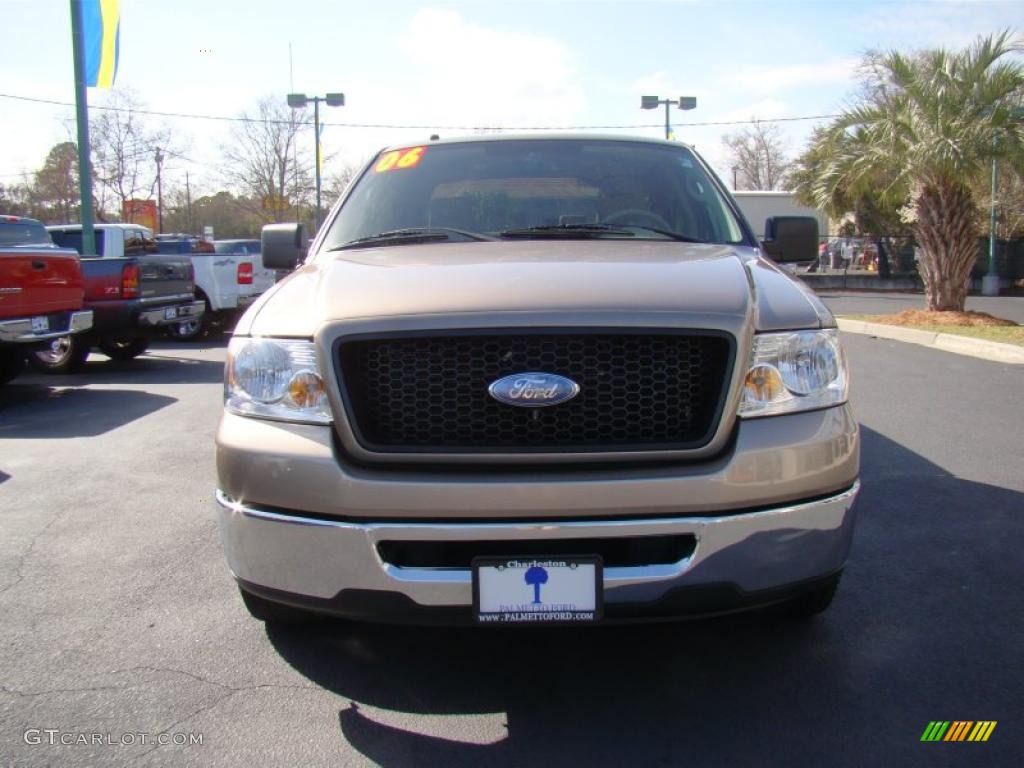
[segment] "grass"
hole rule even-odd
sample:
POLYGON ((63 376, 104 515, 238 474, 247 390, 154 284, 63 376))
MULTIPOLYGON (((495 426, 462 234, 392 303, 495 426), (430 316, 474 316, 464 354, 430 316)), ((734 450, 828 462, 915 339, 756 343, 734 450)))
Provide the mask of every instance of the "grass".
POLYGON ((897 315, 843 315, 844 318, 913 328, 932 332, 953 334, 1003 343, 1024 346, 1024 326, 1014 324, 1004 325, 971 325, 928 322, 923 313, 918 313, 918 317, 910 321, 897 315))

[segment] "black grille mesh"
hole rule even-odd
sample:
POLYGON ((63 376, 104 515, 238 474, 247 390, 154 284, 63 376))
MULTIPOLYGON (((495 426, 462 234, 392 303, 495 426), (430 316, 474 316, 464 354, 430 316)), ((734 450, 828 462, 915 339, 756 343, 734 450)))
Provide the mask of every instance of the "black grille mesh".
POLYGON ((692 448, 706 443, 713 433, 730 357, 730 343, 721 335, 574 333, 517 333, 354 340, 339 344, 342 380, 357 435, 367 448, 378 451, 584 451, 692 448), (521 408, 499 403, 487 394, 490 383, 503 376, 533 370, 569 377, 580 385, 579 395, 565 403, 545 408, 521 408))

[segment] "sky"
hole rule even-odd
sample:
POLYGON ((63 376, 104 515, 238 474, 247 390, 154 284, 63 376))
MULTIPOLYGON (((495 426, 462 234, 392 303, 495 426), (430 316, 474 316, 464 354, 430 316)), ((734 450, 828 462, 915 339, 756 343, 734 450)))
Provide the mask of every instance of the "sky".
MULTIPOLYGON (((359 165, 384 145, 423 142, 434 132, 446 138, 491 128, 509 132, 540 128, 663 137, 664 111, 641 111, 640 95, 697 97, 696 110, 671 112, 676 138, 696 146, 728 184, 732 181, 722 137, 751 119, 808 118, 780 122, 790 155, 800 153, 813 127, 851 102, 857 64, 868 50, 964 47, 977 37, 1008 28, 1024 33, 1024 2, 742 2, 534 0, 431 2, 339 0, 121 0, 121 54, 114 91, 89 89, 89 102, 95 109, 115 92, 133 92, 149 111, 234 118, 268 96, 284 100, 287 92, 344 92, 345 107, 321 107, 327 176, 346 165, 359 165)), ((51 145, 74 137, 74 97, 69 4, 67 0, 0 0, 4 32, 0 53, 0 184, 15 184, 40 167, 51 145)), ((195 194, 217 191, 222 148, 231 141, 231 121, 149 115, 145 120, 171 128, 174 153, 164 164, 166 184, 179 183, 187 169, 195 194)), ((313 127, 308 128, 298 151, 313 154, 313 127)))

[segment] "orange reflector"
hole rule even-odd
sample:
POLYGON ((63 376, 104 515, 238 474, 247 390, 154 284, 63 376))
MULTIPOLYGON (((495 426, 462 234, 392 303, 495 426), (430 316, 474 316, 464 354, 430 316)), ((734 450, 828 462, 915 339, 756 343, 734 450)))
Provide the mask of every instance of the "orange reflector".
POLYGON ((295 406, 303 408, 311 408, 317 406, 324 394, 324 388, 323 383, 319 376, 309 371, 304 371, 295 375, 289 383, 288 396, 295 406))
POLYGON ((778 371, 773 367, 765 365, 757 365, 748 372, 744 384, 747 399, 758 402, 771 402, 786 395, 786 389, 778 371))

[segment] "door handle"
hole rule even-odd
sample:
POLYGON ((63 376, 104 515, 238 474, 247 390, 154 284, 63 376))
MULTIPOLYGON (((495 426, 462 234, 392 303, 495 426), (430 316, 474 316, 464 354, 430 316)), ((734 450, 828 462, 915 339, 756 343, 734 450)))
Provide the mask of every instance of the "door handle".
POLYGON ((46 262, 40 261, 32 261, 31 264, 32 268, 36 270, 45 270, 47 266, 46 262))

